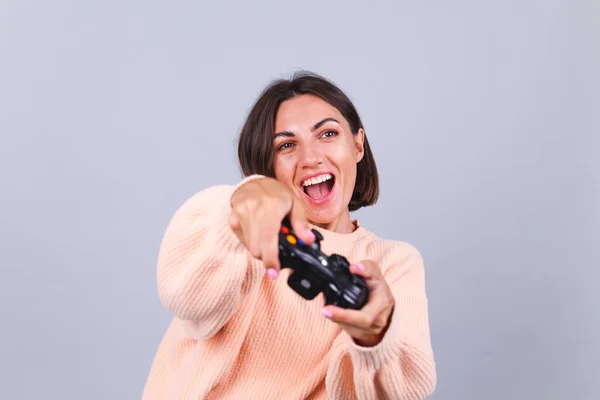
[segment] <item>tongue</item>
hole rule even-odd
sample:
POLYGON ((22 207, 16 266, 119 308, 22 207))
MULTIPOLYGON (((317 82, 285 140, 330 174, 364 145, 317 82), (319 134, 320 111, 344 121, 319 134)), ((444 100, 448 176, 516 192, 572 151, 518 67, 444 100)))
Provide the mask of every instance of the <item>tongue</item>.
POLYGON ((308 195, 315 200, 319 200, 322 199, 328 195, 330 191, 329 186, 327 182, 323 182, 316 184, 307 186, 306 189, 308 195))

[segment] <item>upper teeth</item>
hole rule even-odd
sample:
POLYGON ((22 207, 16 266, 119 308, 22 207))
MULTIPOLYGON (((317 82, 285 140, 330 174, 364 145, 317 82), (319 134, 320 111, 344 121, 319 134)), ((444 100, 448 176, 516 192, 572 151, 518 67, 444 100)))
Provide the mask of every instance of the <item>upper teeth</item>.
POLYGON ((302 186, 307 186, 317 184, 328 180, 332 178, 332 174, 322 174, 315 177, 305 180, 302 184, 302 186))

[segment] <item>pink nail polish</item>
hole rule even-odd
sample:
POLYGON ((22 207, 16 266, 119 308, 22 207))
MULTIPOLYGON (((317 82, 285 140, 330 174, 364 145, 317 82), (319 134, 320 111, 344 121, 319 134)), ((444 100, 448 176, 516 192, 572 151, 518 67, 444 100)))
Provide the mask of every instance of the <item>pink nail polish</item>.
POLYGON ((278 272, 274 269, 271 268, 267 270, 268 277, 269 276, 272 280, 274 280, 278 278, 278 272))
POLYGON ((332 313, 326 309, 321 309, 321 314, 327 318, 331 318, 332 317, 332 313))
POLYGON ((364 265, 360 263, 356 263, 355 265, 362 271, 365 271, 365 267, 364 265))

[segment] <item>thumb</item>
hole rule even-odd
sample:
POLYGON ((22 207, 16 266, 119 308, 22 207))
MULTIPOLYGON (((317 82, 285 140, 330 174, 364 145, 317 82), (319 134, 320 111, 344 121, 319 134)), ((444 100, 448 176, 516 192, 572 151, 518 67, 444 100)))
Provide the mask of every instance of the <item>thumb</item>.
POLYGON ((316 240, 314 233, 311 231, 309 223, 306 217, 304 208, 300 201, 294 199, 292 207, 289 218, 291 226, 295 233, 298 238, 307 244, 311 244, 316 240))

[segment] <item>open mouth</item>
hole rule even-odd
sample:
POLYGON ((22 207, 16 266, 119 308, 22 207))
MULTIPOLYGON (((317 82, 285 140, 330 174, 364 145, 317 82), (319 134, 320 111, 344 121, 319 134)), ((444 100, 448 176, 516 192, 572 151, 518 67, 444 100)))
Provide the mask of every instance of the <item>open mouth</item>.
POLYGON ((308 179, 302 182, 303 190, 306 195, 315 201, 323 200, 325 198, 330 194, 334 186, 335 182, 335 178, 332 174, 326 173, 308 179))

